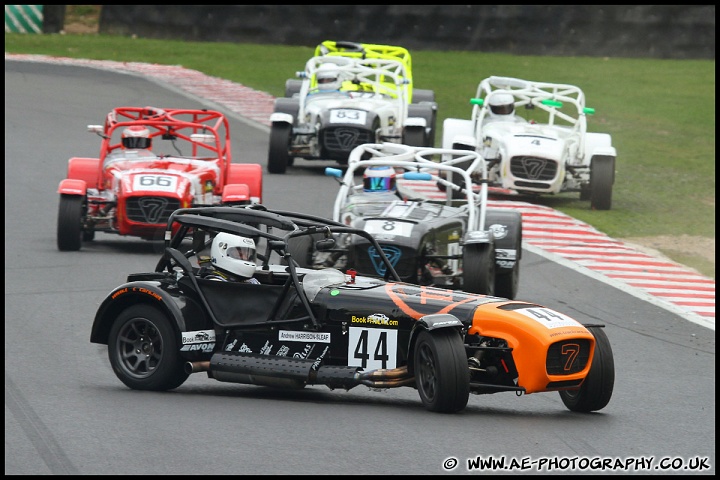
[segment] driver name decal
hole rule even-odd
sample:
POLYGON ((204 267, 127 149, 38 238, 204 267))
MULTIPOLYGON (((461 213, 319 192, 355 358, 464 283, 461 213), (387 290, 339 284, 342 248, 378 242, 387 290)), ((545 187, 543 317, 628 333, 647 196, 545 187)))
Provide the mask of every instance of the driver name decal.
POLYGON ((316 332, 310 332, 288 331, 281 330, 278 334, 278 340, 283 341, 308 342, 330 343, 331 339, 330 333, 316 332))

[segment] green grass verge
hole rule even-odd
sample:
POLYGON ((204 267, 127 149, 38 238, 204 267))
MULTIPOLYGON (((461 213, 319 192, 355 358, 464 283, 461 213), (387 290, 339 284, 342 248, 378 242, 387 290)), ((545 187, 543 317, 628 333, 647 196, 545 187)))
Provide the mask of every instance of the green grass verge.
MULTIPOLYGON (((595 108, 596 114, 588 119, 588 131, 611 133, 618 155, 611 211, 591 211, 587 201, 580 202, 577 194, 564 194, 535 200, 578 219, 615 238, 689 235, 715 239, 715 60, 669 60, 581 57, 522 56, 476 52, 411 51, 415 87, 434 90, 439 107, 438 129, 444 118, 470 118, 469 100, 475 93, 479 81, 490 75, 517 77, 532 80, 579 85, 585 93, 587 106, 595 108)), ((236 82, 278 96, 284 95, 285 80, 294 77, 314 51, 314 47, 156 40, 91 34, 83 35, 30 35, 5 33, 5 52, 103 60, 142 62, 177 65, 236 82)), ((669 257, 715 278, 715 265, 691 250, 678 252, 677 248, 661 251, 669 257)))

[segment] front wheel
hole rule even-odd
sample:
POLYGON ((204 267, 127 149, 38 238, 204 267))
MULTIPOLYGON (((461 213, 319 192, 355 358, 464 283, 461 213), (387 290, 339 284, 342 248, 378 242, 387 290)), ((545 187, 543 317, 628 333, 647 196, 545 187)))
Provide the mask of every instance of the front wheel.
POLYGON ((285 85, 285 98, 291 98, 300 92, 302 84, 302 80, 294 79, 287 79, 285 85))
POLYGON ((591 209, 596 210, 610 210, 612 201, 612 188, 614 181, 615 158, 611 156, 594 156, 591 163, 590 194, 591 209))
POLYGON ((281 174, 285 173, 287 166, 291 164, 289 150, 292 130, 292 126, 286 123, 278 123, 272 125, 270 135, 268 159, 268 173, 281 174))
POLYGON ((603 329, 599 327, 587 327, 595 338, 595 349, 590 370, 579 390, 560 391, 560 397, 567 408, 572 411, 585 413, 600 410, 608 404, 612 395, 615 377, 613 352, 609 341, 603 329))
POLYGON ((405 145, 423 147, 426 143, 426 137, 424 129, 416 127, 415 128, 405 127, 403 134, 403 142, 405 145))
POLYGON ((69 195, 61 194, 58 213, 57 232, 57 246, 60 251, 76 251, 81 248, 83 207, 84 198, 77 195, 69 195))
POLYGON ((495 277, 495 251, 494 244, 490 243, 486 244, 471 244, 463 246, 463 290, 472 293, 488 295, 494 295, 495 277))
POLYGON ((469 370, 463 342, 461 337, 457 331, 449 328, 444 328, 433 332, 423 331, 419 333, 414 354, 414 369, 416 386, 423 404, 430 411, 444 413, 454 413, 460 411, 466 407, 469 396, 469 370))
POLYGON ((173 329, 166 314, 151 306, 141 304, 130 307, 120 313, 114 321, 109 332, 108 349, 109 360, 116 375, 127 387, 138 390, 164 391, 176 388, 183 384, 189 375, 184 369, 184 363, 179 354, 178 336, 173 329))

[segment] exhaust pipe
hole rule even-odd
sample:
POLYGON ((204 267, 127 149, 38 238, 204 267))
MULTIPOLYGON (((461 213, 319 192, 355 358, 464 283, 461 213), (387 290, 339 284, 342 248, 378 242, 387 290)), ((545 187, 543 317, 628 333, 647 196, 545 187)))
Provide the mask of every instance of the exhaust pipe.
POLYGON ((412 386, 415 382, 415 377, 409 375, 407 366, 403 366, 392 370, 378 370, 367 372, 358 372, 357 377, 361 384, 373 388, 381 389, 388 388, 394 388, 402 386, 412 386))
POLYGON ((364 385, 371 388, 383 389, 414 385, 415 378, 409 374, 407 366, 391 369, 382 369, 365 372, 358 371, 359 367, 341 366, 321 366, 315 371, 312 367, 316 360, 310 360, 231 352, 215 353, 211 360, 185 362, 184 371, 189 374, 207 371, 210 377, 225 382, 285 387, 300 388, 304 385, 324 385, 332 389, 341 388, 348 390, 358 385, 364 385))
POLYGON ((185 369, 184 367, 185 372, 189 374, 209 371, 210 367, 210 361, 203 361, 193 362, 189 361, 185 363, 185 369))

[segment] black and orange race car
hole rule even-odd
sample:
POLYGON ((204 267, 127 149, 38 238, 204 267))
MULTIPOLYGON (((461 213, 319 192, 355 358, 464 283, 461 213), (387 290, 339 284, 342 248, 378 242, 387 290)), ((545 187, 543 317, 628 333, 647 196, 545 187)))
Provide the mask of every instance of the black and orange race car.
POLYGON ((346 390, 362 385, 375 389, 406 387, 416 388, 424 407, 433 412, 458 412, 466 407, 470 394, 559 392, 563 402, 571 411, 588 412, 604 409, 611 397, 614 383, 613 351, 601 325, 584 325, 563 313, 532 303, 402 282, 375 239, 367 232, 312 215, 269 210, 258 204, 246 206, 177 209, 168 220, 165 250, 153 272, 131 274, 101 302, 92 327, 90 342, 108 345, 109 362, 118 378, 131 389, 163 391, 178 388, 192 373, 203 372, 216 381, 297 389, 313 385, 346 390), (344 234, 360 235, 374 245, 386 267, 385 278, 364 277, 351 270, 302 268, 293 258, 293 251, 304 251, 309 238, 318 250, 331 250, 344 234), (253 239, 256 254, 241 257, 253 265, 254 283, 210 280, 204 276, 204 257, 217 258, 217 237, 253 239))

